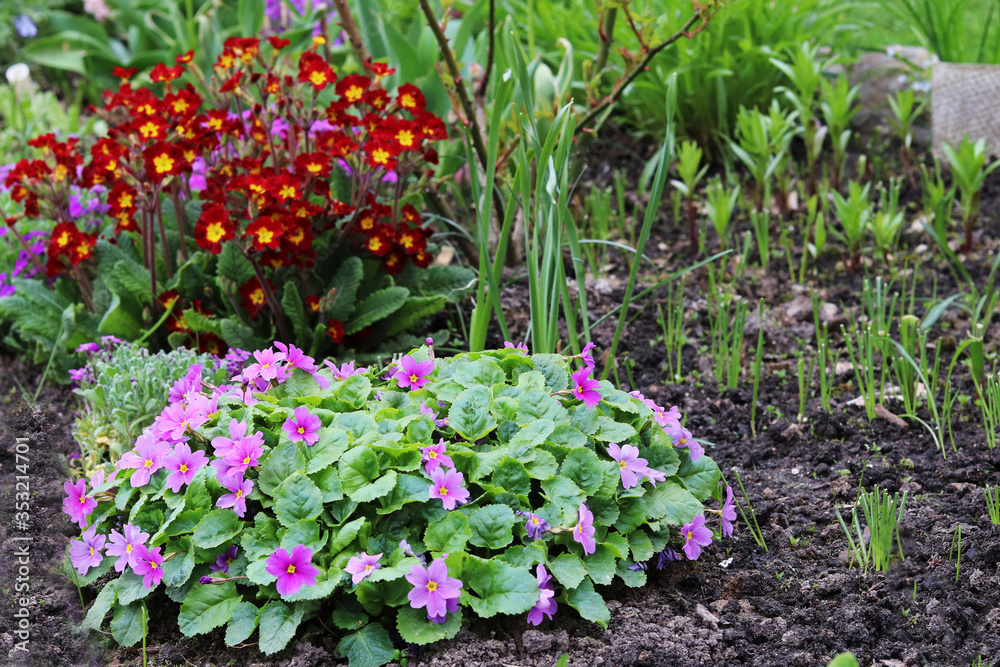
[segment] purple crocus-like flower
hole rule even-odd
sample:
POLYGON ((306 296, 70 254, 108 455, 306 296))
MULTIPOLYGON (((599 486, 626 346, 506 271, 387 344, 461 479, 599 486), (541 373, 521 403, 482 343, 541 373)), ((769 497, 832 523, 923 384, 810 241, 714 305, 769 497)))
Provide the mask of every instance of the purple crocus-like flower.
POLYGON ((510 341, 504 341, 504 348, 509 349, 516 349, 522 351, 526 353, 529 351, 528 347, 522 342, 514 343, 510 341))
POLYGON ((541 624, 545 617, 552 619, 559 606, 554 599, 554 586, 551 582, 552 576, 548 574, 543 564, 538 564, 536 570, 536 577, 540 594, 539 600, 535 604, 528 612, 527 620, 528 624, 536 626, 541 624))
POLYGON ((232 545, 223 553, 217 556, 216 564, 210 565, 210 571, 214 573, 228 573, 229 567, 236 558, 238 553, 238 548, 236 545, 232 545))
POLYGON ((633 571, 641 571, 645 572, 647 569, 647 564, 643 562, 635 562, 628 566, 627 569, 633 571))
POLYGON ((202 425, 207 419, 207 415, 201 414, 200 410, 194 409, 191 403, 170 403, 155 419, 151 427, 151 431, 160 438, 174 443, 188 441, 187 431, 195 429, 202 425))
POLYGON ((84 353, 92 355, 97 352, 101 349, 99 345, 95 342, 88 342, 80 345, 76 348, 75 353, 84 353))
POLYGON ((412 391, 420 389, 429 382, 429 377, 434 369, 434 360, 429 360, 418 362, 410 355, 405 355, 399 360, 398 369, 392 376, 398 381, 399 387, 404 388, 408 388, 412 391))
POLYGON ((321 420, 316 416, 311 414, 306 406, 299 406, 294 411, 294 416, 287 419, 282 426, 284 430, 292 442, 299 442, 303 441, 308 445, 312 445, 319 441, 320 437, 319 431, 322 425, 321 420))
POLYGON ((638 485, 642 477, 647 473, 647 460, 639 457, 639 451, 637 447, 627 444, 621 447, 615 443, 610 443, 607 452, 619 465, 621 479, 624 488, 629 489, 638 485))
POLYGON ((733 533, 733 523, 737 518, 737 513, 735 507, 734 493, 731 487, 727 485, 726 492, 726 499, 721 508, 721 519, 722 533, 724 537, 730 537, 733 533))
POLYGON ((407 594, 412 608, 417 609, 426 607, 428 615, 434 617, 445 616, 447 612, 447 599, 458 599, 463 584, 459 579, 448 577, 447 567, 443 558, 436 558, 426 569, 420 565, 413 565, 405 578, 414 588, 407 594))
POLYGON ((344 363, 338 368, 333 362, 327 360, 323 362, 332 373, 335 379, 344 380, 355 375, 365 374, 369 370, 365 367, 355 368, 355 361, 344 363))
POLYGON ((238 517, 244 517, 246 512, 246 499, 252 491, 254 485, 252 480, 245 479, 240 475, 234 476, 225 476, 219 481, 231 492, 223 495, 216 501, 216 506, 222 508, 232 507, 238 517))
POLYGON ((315 586, 318 570, 311 562, 313 551, 304 545, 296 545, 291 553, 281 548, 276 549, 272 555, 268 557, 265 569, 268 573, 277 578, 277 592, 284 597, 293 595, 304 586, 315 586))
POLYGON ((183 485, 190 484, 196 472, 207 463, 207 455, 199 449, 193 452, 187 443, 179 443, 173 447, 173 452, 164 458, 164 466, 170 473, 167 477, 165 483, 174 493, 178 493, 183 485))
POLYGON ((706 521, 704 515, 697 515, 691 522, 683 526, 681 530, 682 535, 685 539, 685 543, 682 549, 689 560, 697 560, 701 552, 701 548, 711 544, 713 535, 712 531, 705 526, 706 521))
POLYGON ((592 408, 597 406, 601 400, 601 396, 598 390, 600 386, 599 381, 589 378, 592 369, 588 367, 584 367, 571 375, 575 385, 572 391, 573 396, 587 405, 592 408))
POLYGON ((121 533, 116 530, 110 532, 110 542, 106 552, 108 556, 117 558, 114 567, 116 571, 121 572, 128 566, 134 567, 137 562, 138 549, 144 546, 150 534, 141 531, 139 527, 126 522, 121 533))
POLYGON ((680 558, 674 550, 668 546, 659 554, 656 568, 661 571, 668 562, 679 561, 680 558))
POLYGON ((314 374, 319 368, 316 364, 314 358, 308 355, 302 350, 293 344, 287 345, 281 342, 275 342, 275 346, 281 353, 284 357, 287 370, 300 369, 310 374, 314 374))
POLYGON ((230 477, 243 475, 248 469, 259 464, 259 458, 263 453, 263 449, 262 445, 252 439, 247 438, 235 443, 233 447, 228 451, 224 459, 224 462, 228 468, 225 474, 230 477))
POLYGON ((352 582, 356 585, 369 576, 376 570, 382 567, 379 561, 383 554, 370 555, 365 552, 361 552, 360 556, 351 557, 348 562, 345 571, 352 575, 352 582))
POLYGON ((446 454, 446 443, 442 437, 438 444, 421 448, 422 455, 421 460, 425 465, 425 469, 429 474, 442 465, 447 467, 454 468, 454 463, 450 456, 446 454))
POLYGON ((36 36, 38 32, 37 27, 29 16, 22 14, 17 17, 14 21, 14 28, 18 35, 23 38, 32 38, 36 36))
POLYGON ((667 410, 660 406, 650 399, 643 399, 643 403, 648 407, 652 409, 654 413, 654 418, 660 426, 665 429, 669 428, 680 427, 680 421, 681 415, 678 407, 674 406, 667 410))
POLYGON ((402 539, 399 544, 399 548, 402 549, 405 555, 417 558, 422 564, 426 565, 427 561, 427 556, 424 554, 418 554, 414 552, 407 541, 408 540, 402 539))
POLYGON ((130 478, 131 485, 136 488, 143 486, 149 482, 151 475, 164 466, 164 460, 172 451, 170 444, 159 440, 149 432, 144 432, 137 440, 134 450, 127 452, 118 460, 118 469, 135 469, 130 478))
POLYGON ((458 505, 466 503, 470 495, 469 491, 463 486, 464 480, 463 474, 454 469, 447 469, 440 467, 435 469, 430 473, 432 482, 429 491, 430 498, 442 500, 445 510, 452 510, 458 505))
POLYGON ((593 525, 594 518, 592 513, 589 509, 586 504, 581 504, 578 509, 578 523, 573 530, 573 539, 581 544, 585 555, 593 554, 596 550, 595 529, 593 525))
POLYGON ((87 526, 87 518, 94 510, 98 504, 96 499, 86 496, 86 480, 80 479, 76 483, 64 482, 64 490, 67 495, 63 502, 63 506, 64 512, 70 516, 71 520, 78 524, 81 529, 87 526))
MULTIPOLYGON (((229 424, 229 437, 221 436, 213 438, 212 443, 216 457, 224 457, 232 448, 235 443, 241 441, 247 437, 248 426, 247 422, 240 422, 233 418, 229 424)), ((263 435, 258 433, 251 437, 256 438, 259 434, 261 444, 263 441, 263 435)))
POLYGON ((164 575, 164 571, 162 567, 163 559, 161 552, 161 547, 156 547, 149 549, 145 546, 137 547, 136 560, 132 567, 134 573, 143 577, 143 583, 147 590, 160 583, 164 575))
POLYGON ((285 357, 282 353, 269 349, 255 351, 253 354, 256 363, 250 365, 244 370, 243 375, 244 380, 248 381, 259 378, 269 382, 280 378, 283 379, 287 373, 281 364, 285 361, 285 357))
POLYGON ((82 533, 81 540, 73 540, 70 545, 70 553, 71 563, 80 575, 85 575, 90 568, 98 566, 103 560, 102 552, 106 542, 106 535, 96 534, 96 526, 92 526, 82 533))
POLYGON ((596 348, 595 344, 591 342, 586 344, 582 351, 580 356, 584 363, 586 368, 593 370, 596 364, 592 355, 592 350, 596 348))
POLYGON ((668 427, 665 430, 675 448, 687 448, 691 461, 695 463, 704 453, 704 449, 701 444, 694 440, 690 431, 678 425, 675 427, 668 427))
POLYGON ((517 514, 528 518, 525 524, 525 529, 529 538, 533 540, 541 538, 544 533, 550 529, 550 525, 536 514, 528 512, 518 511, 517 514))

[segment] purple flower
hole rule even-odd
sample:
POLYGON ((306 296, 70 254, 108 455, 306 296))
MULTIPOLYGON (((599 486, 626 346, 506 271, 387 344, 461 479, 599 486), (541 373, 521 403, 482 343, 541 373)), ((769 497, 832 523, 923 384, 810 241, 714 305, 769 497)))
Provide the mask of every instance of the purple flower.
POLYGON ((138 549, 144 546, 149 534, 144 532, 137 526, 127 523, 123 526, 123 534, 113 529, 110 533, 110 542, 106 552, 109 557, 117 557, 114 567, 116 571, 121 572, 128 566, 134 567, 137 562, 138 549))
POLYGON ((434 617, 445 616, 447 612, 447 600, 458 598, 463 584, 459 579, 448 577, 447 567, 443 558, 436 558, 426 569, 420 565, 413 565, 405 578, 414 588, 407 594, 412 608, 417 609, 426 607, 428 615, 434 617))
POLYGON ((628 566, 627 569, 633 571, 647 571, 647 564, 642 562, 637 562, 628 566))
POLYGON ((399 542, 399 548, 403 550, 405 555, 413 557, 419 559, 422 564, 426 565, 427 559, 426 554, 418 554, 414 552, 406 540, 404 539, 399 542))
POLYGON ((636 486, 647 471, 647 460, 639 457, 639 451, 637 447, 627 444, 621 447, 615 443, 610 443, 607 452, 619 465, 621 479, 624 489, 629 489, 636 486))
POLYGON ((136 488, 143 486, 149 482, 151 475, 164 466, 164 460, 172 451, 170 444, 159 440, 149 432, 144 432, 137 440, 134 451, 127 452, 118 460, 118 469, 135 469, 130 478, 131 485, 136 488))
POLYGON ((318 570, 311 562, 313 551, 304 545, 296 545, 291 553, 281 548, 276 549, 274 553, 268 557, 265 569, 268 573, 277 578, 277 592, 284 597, 293 595, 304 586, 315 586, 318 570))
POLYGON ((246 470, 259 464, 259 458, 263 453, 263 449, 262 445, 252 439, 247 438, 235 443, 233 447, 228 451, 224 459, 224 464, 229 467, 225 475, 232 476, 242 475, 246 470))
POLYGON ((589 378, 592 369, 588 367, 583 367, 571 376, 575 384, 572 393, 575 398, 585 403, 587 406, 592 408, 597 406, 601 400, 601 396, 598 390, 600 385, 599 381, 589 378))
POLYGON ((508 341, 504 341, 504 348, 509 349, 516 349, 527 353, 529 350, 527 346, 522 342, 515 343, 508 341))
POLYGON ((156 418, 151 428, 152 432, 162 439, 174 442, 186 441, 188 437, 185 433, 190 429, 195 429, 202 425, 207 420, 207 416, 196 409, 192 409, 193 405, 178 402, 169 404, 156 418))
POLYGON ((653 410, 655 419, 659 425, 665 429, 675 427, 680 427, 680 413, 678 407, 674 406, 667 410, 660 406, 650 399, 642 399, 644 404, 653 410))
POLYGON ((339 368, 332 362, 328 360, 324 361, 324 363, 331 371, 335 379, 344 380, 352 376, 367 373, 368 369, 365 367, 355 368, 355 362, 353 361, 342 364, 339 368))
POLYGON ((252 364, 245 369, 243 373, 243 378, 248 381, 259 378, 269 382, 276 379, 283 380, 287 373, 281 365, 285 360, 285 356, 269 348, 268 349, 256 351, 252 354, 257 363, 252 364))
POLYGON ((679 561, 680 559, 676 552, 668 546, 659 554, 656 568, 661 571, 668 562, 679 561))
POLYGON ((584 363, 586 368, 593 370, 595 367, 595 362, 591 353, 592 350, 596 348, 595 344, 591 342, 586 344, 582 351, 580 356, 584 363))
POLYGON ((706 521, 704 515, 697 515, 691 522, 683 526, 681 530, 682 536, 685 540, 685 544, 682 548, 689 560, 697 560, 701 552, 701 548, 711 544, 713 535, 712 531, 705 526, 706 521))
POLYGON ((448 418, 436 419, 439 413, 427 406, 426 401, 422 401, 420 412, 422 414, 430 415, 434 421, 436 426, 441 427, 448 425, 448 418))
POLYGON ((214 578, 209 576, 203 576, 199 579, 199 583, 203 585, 212 584, 214 583, 214 578))
POLYGON ((466 503, 470 495, 469 491, 463 486, 464 480, 463 474, 454 469, 446 469, 440 467, 435 469, 430 473, 432 482, 429 493, 431 499, 441 499, 446 510, 453 510, 457 505, 466 503))
POLYGON ((236 545, 232 545, 223 553, 217 556, 216 564, 210 566, 210 571, 214 573, 228 573, 229 567, 236 558, 238 552, 238 548, 236 545))
POLYGON ((86 484, 85 480, 81 479, 75 483, 65 482, 63 486, 67 496, 63 501, 63 510, 81 529, 87 526, 87 517, 91 514, 98 504, 96 500, 86 495, 86 484))
MULTIPOLYGON (((241 441, 247 437, 248 426, 247 422, 240 422, 233 418, 229 424, 229 433, 230 437, 220 436, 213 438, 212 443, 215 455, 219 457, 223 457, 231 450, 235 443, 241 441)), ((260 437, 260 442, 263 443, 263 435, 259 433, 255 433, 251 438, 255 438, 260 437)))
POLYGON ((535 513, 518 511, 516 514, 527 517, 525 528, 529 538, 533 540, 541 538, 544 532, 550 530, 550 525, 535 513))
POLYGON ((95 342, 87 342, 89 343, 84 343, 78 346, 75 351, 77 353, 82 353, 93 354, 97 352, 101 349, 99 345, 95 342))
POLYGON ((143 576, 143 582, 147 590, 160 583, 164 575, 164 571, 162 567, 163 559, 161 553, 161 547, 155 547, 149 550, 144 546, 139 546, 136 551, 136 561, 132 566, 133 572, 137 575, 143 576))
POLYGON ((38 32, 37 27, 29 16, 22 14, 17 17, 14 21, 14 28, 18 35, 23 38, 32 38, 36 36, 38 32))
POLYGON ((311 414, 306 406, 299 406, 294 411, 294 417, 287 418, 282 427, 292 442, 298 442, 303 441, 308 445, 312 445, 319 441, 320 437, 319 432, 322 425, 319 417, 311 414))
POLYGON ((165 483, 174 493, 178 493, 183 485, 190 484, 197 470, 207 464, 207 455, 199 449, 193 452, 187 443, 178 443, 173 449, 172 453, 164 458, 164 466, 171 474, 167 476, 165 483))
POLYGON ((298 368, 310 374, 314 374, 318 369, 314 359, 293 344, 287 345, 281 342, 275 342, 274 345, 282 354, 286 363, 286 369, 291 370, 298 368))
POLYGON ((194 364, 189 367, 186 376, 179 379, 173 384, 168 394, 168 401, 172 403, 188 402, 196 393, 200 392, 202 383, 201 376, 203 368, 203 364, 194 364))
POLYGON ((92 526, 82 533, 81 540, 73 540, 70 545, 70 554, 71 562, 80 575, 85 575, 90 568, 98 566, 104 560, 101 552, 104 548, 107 536, 96 533, 96 526, 92 526))
POLYGON ((226 476, 219 480, 230 492, 221 496, 216 502, 216 506, 222 508, 232 507, 237 516, 244 517, 246 512, 246 498, 251 492, 254 486, 252 480, 245 479, 241 476, 226 476))
POLYGON ((376 570, 383 566, 377 561, 382 557, 382 553, 370 555, 365 552, 361 552, 360 556, 351 557, 348 562, 345 571, 352 575, 352 582, 356 585, 369 576, 376 570))
POLYGON ((442 437, 438 444, 421 448, 422 455, 421 460, 425 465, 425 469, 429 474, 442 465, 449 467, 454 468, 454 463, 450 456, 446 455, 446 443, 442 437))
POLYGON ((733 533, 733 523, 737 518, 737 513, 735 507, 735 501, 732 487, 727 485, 726 491, 727 497, 721 508, 721 517, 722 533, 724 537, 730 537, 733 533))
POLYGON ((447 619, 447 613, 451 613, 457 611, 459 608, 458 598, 450 598, 446 600, 446 613, 441 615, 433 615, 428 613, 426 617, 428 621, 438 624, 444 623, 447 619))
POLYGON ((686 429, 678 425, 679 426, 665 428, 665 431, 670 438, 675 448, 687 448, 691 461, 695 463, 704 453, 704 449, 697 441, 693 439, 692 434, 686 429))
POLYGON ((580 504, 578 511, 578 523, 573 530, 573 540, 582 544, 585 556, 596 552, 596 541, 594 536, 596 531, 593 525, 594 518, 592 513, 589 509, 586 504, 580 504))
POLYGON ((393 375, 401 388, 408 388, 412 391, 420 389, 429 382, 429 377, 434 369, 434 360, 429 360, 418 362, 410 355, 404 355, 399 362, 399 368, 393 375))
POLYGON ((539 599, 529 611, 527 618, 527 623, 535 626, 540 625, 546 615, 551 620, 557 610, 558 605, 554 599, 554 586, 551 582, 552 576, 548 574, 545 568, 542 564, 538 564, 536 571, 536 577, 540 595, 539 599))

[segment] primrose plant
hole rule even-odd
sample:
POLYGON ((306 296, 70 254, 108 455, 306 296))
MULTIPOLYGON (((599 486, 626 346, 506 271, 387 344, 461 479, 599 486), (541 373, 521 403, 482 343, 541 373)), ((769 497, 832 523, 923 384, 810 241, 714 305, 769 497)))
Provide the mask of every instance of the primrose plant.
POLYGON ((683 555, 694 561, 719 536, 731 535, 736 514, 731 489, 723 499, 719 469, 682 423, 678 408, 664 409, 638 393, 628 394, 593 378, 592 345, 575 357, 535 354, 513 346, 437 360, 427 345, 380 370, 328 363, 322 368, 295 346, 259 350, 230 383, 212 387, 191 373, 188 386, 117 461, 104 463, 88 479, 66 484, 65 510, 83 531, 70 547, 68 566, 83 586, 114 570, 88 612, 83 626, 96 630, 111 612, 111 633, 121 645, 132 645, 143 636, 144 607, 165 595, 179 604, 178 625, 187 637, 224 626, 227 644, 243 643, 257 630, 259 649, 268 654, 284 648, 297 632, 313 624, 338 628, 340 652, 355 665, 382 665, 394 656, 390 629, 408 643, 424 644, 455 636, 466 618, 516 614, 534 626, 571 607, 584 618, 606 626, 610 614, 595 585, 644 585, 649 561, 661 567, 683 555), (711 495, 719 509, 705 509, 711 495))

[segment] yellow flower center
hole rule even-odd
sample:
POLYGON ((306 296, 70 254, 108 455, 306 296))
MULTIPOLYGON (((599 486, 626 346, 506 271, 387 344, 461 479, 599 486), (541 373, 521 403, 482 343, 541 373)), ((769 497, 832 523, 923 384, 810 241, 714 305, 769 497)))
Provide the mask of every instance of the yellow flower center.
POLYGON ((299 426, 297 430, 298 434, 302 435, 306 432, 305 431, 304 427, 299 426))
POLYGON ((151 459, 147 459, 144 463, 144 467, 148 468, 152 467, 153 463, 154 463, 151 459))
POLYGON ((325 84, 327 80, 325 73, 321 71, 315 71, 310 74, 310 81, 313 85, 318 86, 325 84))
POLYGON ((168 154, 162 154, 154 159, 154 167, 157 173, 165 173, 172 170, 175 162, 168 154))
POLYGON ((152 570, 156 570, 158 568, 158 564, 154 561, 149 561, 149 565, 152 570))
POLYGON ((243 461, 243 465, 245 465, 249 464, 250 460, 251 460, 249 456, 246 456, 243 461))
POLYGON ((133 549, 133 545, 131 544, 127 544, 125 549, 126 551, 126 553, 131 553, 133 549))
POLYGON ((372 153, 373 160, 377 163, 381 163, 383 164, 387 162, 389 158, 389 152, 382 148, 378 148, 372 153))
POLYGON ((421 379, 420 376, 419 376, 415 374, 411 374, 410 378, 409 378, 411 383, 413 383, 417 382, 421 379))
POLYGON ((693 535, 693 531, 688 531, 686 534, 686 538, 687 540, 691 540, 693 535))
POLYGON ((407 130, 401 130, 397 135, 397 140, 399 144, 405 147, 411 147, 414 143, 414 137, 413 133, 407 130))
POLYGON ((288 574, 293 574, 297 571, 294 565, 290 564, 289 566, 288 564, 287 570, 286 570, 288 574))
POLYGON ((81 504, 85 504, 87 499, 85 496, 80 496, 79 501, 81 504))
POLYGON ((438 586, 437 582, 431 581, 427 583, 427 591, 430 592, 435 592, 438 586))
POLYGON ((624 460, 623 460, 619 462, 619 465, 620 469, 625 469, 627 466, 627 462, 624 460))
POLYGON ((179 471, 182 473, 187 473, 189 469, 187 465, 182 463, 179 467, 179 471))
POLYGON ((370 564, 366 564, 365 567, 364 571, 367 572, 371 570, 373 566, 370 564))
POLYGON ((440 495, 442 496, 446 496, 448 495, 448 491, 447 487, 443 486, 440 486, 438 490, 440 495))
POLYGON ((158 133, 158 125, 151 121, 140 127, 140 131, 145 138, 148 138, 152 136, 156 136, 158 133))
POLYGON ((406 108, 410 108, 416 106, 416 102, 412 95, 408 94, 403 94, 399 99, 400 106, 406 108))
POLYGON ((239 499, 241 498, 243 493, 241 489, 240 489, 236 491, 235 496, 238 500, 239 499))
POLYGON ((95 550, 93 546, 89 547, 89 555, 94 555, 95 550))
POLYGON ((432 450, 428 452, 428 457, 432 459, 436 459, 438 455, 437 451, 432 450))
POLYGON ((128 193, 123 193, 119 199, 119 206, 122 208, 131 208, 133 201, 133 196, 128 193))
POLYGON ((353 103, 359 100, 363 95, 363 89, 357 85, 353 85, 345 92, 345 96, 349 102, 353 103))
MULTIPOLYGON (((258 305, 263 303, 265 299, 262 289, 258 289, 250 294, 250 300, 252 304, 258 305)), ((267 368, 267 363, 262 367, 267 368)))
POLYGON ((210 223, 206 232, 206 238, 213 243, 219 242, 225 235, 225 231, 224 226, 220 223, 210 223))
POLYGON ((283 198, 292 198, 296 196, 296 190, 294 186, 290 185, 286 185, 282 187, 278 195, 283 198))
POLYGON ((263 228, 257 231, 258 241, 262 244, 267 244, 271 243, 274 237, 274 233, 271 229, 263 228))

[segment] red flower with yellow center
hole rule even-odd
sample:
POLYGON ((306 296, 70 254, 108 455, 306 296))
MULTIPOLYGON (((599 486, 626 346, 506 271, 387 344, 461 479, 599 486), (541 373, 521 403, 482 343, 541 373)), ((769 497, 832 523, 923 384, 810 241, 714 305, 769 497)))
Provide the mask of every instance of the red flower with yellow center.
POLYGON ((343 343, 345 331, 343 324, 338 320, 332 319, 327 322, 327 335, 333 344, 343 343))
POLYGON ((318 295, 310 295, 305 299, 305 304, 309 312, 314 313, 320 312, 320 299, 318 295))
POLYGON ((388 171, 394 169, 396 165, 395 153, 388 143, 377 140, 369 143, 365 147, 367 160, 370 166, 374 168, 380 167, 388 171))
POLYGON ((279 247, 281 238, 284 232, 284 228, 279 222, 268 216, 263 216, 254 221, 246 230, 246 235, 252 239, 253 247, 258 250, 268 248, 273 250, 279 247))
POLYGON ((394 249, 383 258, 382 265, 388 274, 395 275, 400 274, 405 266, 405 255, 397 249, 394 249))
POLYGON ((409 255, 414 255, 418 252, 426 250, 427 241, 421 231, 412 229, 406 229, 399 234, 399 243, 409 255))
POLYGON ((60 223, 55 226, 50 237, 49 250, 49 254, 56 256, 67 253, 70 249, 77 241, 77 237, 79 233, 77 227, 71 223, 60 223))
POLYGON ((426 102, 424 97, 420 90, 412 84, 408 83, 400 87, 397 93, 397 102, 399 106, 411 112, 420 111, 424 109, 426 102))
MULTIPOLYGON (((250 317, 255 317, 260 313, 267 301, 267 297, 261 284, 256 277, 252 278, 239 289, 239 293, 242 299, 242 304, 247 311, 250 317)), ((272 291, 275 287, 267 280, 268 285, 272 291)))
POLYGON ((222 243, 235 237, 235 228, 228 213, 223 206, 216 204, 205 206, 195 228, 195 238, 199 246, 212 254, 220 254, 222 249, 222 243))

